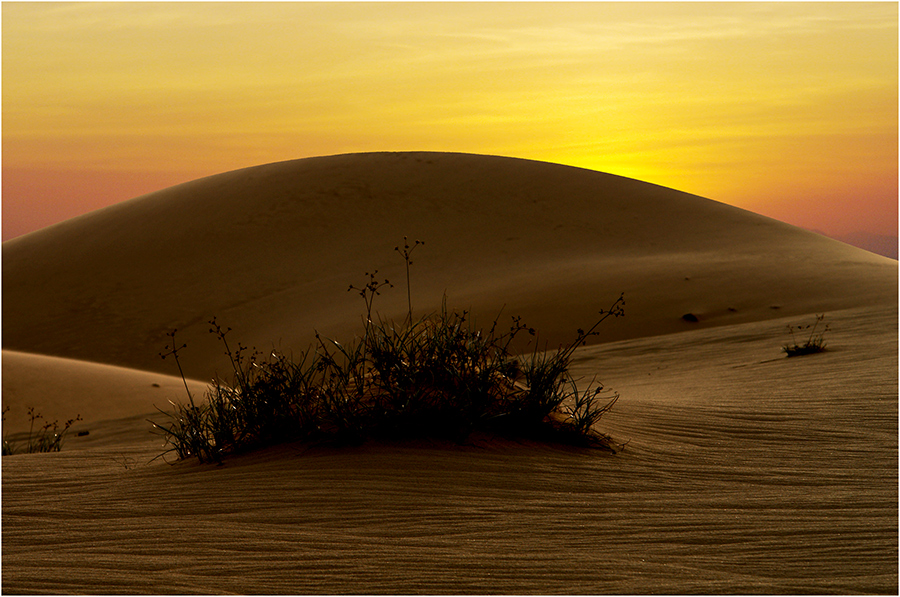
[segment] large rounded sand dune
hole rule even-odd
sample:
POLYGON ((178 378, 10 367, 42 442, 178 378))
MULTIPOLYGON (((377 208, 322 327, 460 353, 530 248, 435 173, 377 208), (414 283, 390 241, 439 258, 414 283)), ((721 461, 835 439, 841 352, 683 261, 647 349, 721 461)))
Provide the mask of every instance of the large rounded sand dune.
POLYGON ((689 312, 700 320, 693 327, 738 322, 896 300, 896 262, 748 212, 674 190, 593 171, 519 159, 448 153, 372 153, 305 159, 249 168, 194 181, 112 206, 3 244, 3 348, 173 373, 173 366, 157 357, 173 328, 189 346, 183 363, 188 374, 205 379, 226 366, 221 348, 208 333, 210 317, 235 330, 232 339, 263 349, 304 350, 317 332, 345 342, 360 330, 364 303, 348 286, 362 286, 374 269, 396 286, 377 297, 375 308, 384 317, 402 319, 407 307, 404 262, 394 248, 406 237, 426 241, 414 251, 411 278, 413 307, 418 315, 439 309, 444 292, 451 308, 468 309, 487 326, 498 313, 522 316, 551 347, 571 340, 578 328, 590 326, 596 313, 625 292, 627 317, 604 326, 599 341, 692 329, 681 317, 689 312))

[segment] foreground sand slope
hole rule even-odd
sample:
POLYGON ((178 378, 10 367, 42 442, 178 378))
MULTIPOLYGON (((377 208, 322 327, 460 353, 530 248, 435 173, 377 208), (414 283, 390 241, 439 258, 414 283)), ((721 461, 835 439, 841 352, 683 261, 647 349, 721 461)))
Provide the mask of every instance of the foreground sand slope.
POLYGON ((599 426, 629 444, 619 455, 549 446, 483 441, 470 445, 374 445, 336 451, 286 446, 227 461, 223 466, 147 463, 162 450, 140 418, 92 426, 90 436, 73 438, 61 453, 3 457, 3 590, 10 593, 153 593, 334 594, 345 593, 734 594, 897 594, 897 318, 895 308, 881 306, 830 312, 829 352, 787 359, 779 351, 790 317, 603 344, 578 351, 574 373, 599 377, 623 395, 599 426))
POLYGON ((176 370, 157 356, 173 327, 189 346, 182 361, 189 376, 205 379, 227 368, 221 347, 209 334, 207 320, 214 316, 235 330, 232 339, 264 349, 305 350, 316 331, 345 342, 360 329, 363 303, 347 286, 364 284, 375 268, 397 286, 377 298, 376 309, 386 317, 401 318, 406 308, 404 263, 394 249, 404 235, 427 242, 413 254, 412 299, 418 314, 437 309, 446 290, 451 307, 470 308, 486 326, 500 312, 522 315, 552 345, 571 340, 577 328, 589 326, 598 311, 625 291, 628 316, 604 327, 605 340, 661 334, 690 328, 897 301, 897 262, 745 211, 674 190, 588 170, 517 159, 445 153, 376 153, 314 158, 255 167, 198 180, 103 209, 3 244, 3 348, 170 373, 176 370), (699 317, 698 325, 681 320, 687 312, 699 317))

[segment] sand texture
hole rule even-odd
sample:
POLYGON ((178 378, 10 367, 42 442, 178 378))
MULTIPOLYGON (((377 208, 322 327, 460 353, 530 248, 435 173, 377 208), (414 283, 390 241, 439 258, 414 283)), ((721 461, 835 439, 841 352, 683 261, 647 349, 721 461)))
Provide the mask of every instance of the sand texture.
POLYGON ((898 589, 898 372, 897 262, 736 208, 642 182, 554 164, 465 154, 383 153, 308 159, 251 168, 185 183, 3 243, 3 407, 10 407, 3 434, 16 438, 29 427, 24 407, 35 406, 51 419, 82 415, 61 453, 7 456, 2 459, 2 584, 7 593, 896 593, 898 589), (289 445, 227 460, 222 466, 155 460, 163 445, 146 420, 186 394, 173 363, 158 356, 172 327, 188 345, 182 360, 194 392, 227 367, 221 346, 207 332, 214 315, 245 344, 300 352, 320 333, 351 340, 361 327, 362 301, 346 288, 374 269, 396 284, 375 302, 381 315, 401 319, 406 309, 404 262, 392 249, 406 236, 426 241, 413 256, 412 298, 417 314, 439 309, 442 297, 489 325, 498 312, 521 315, 552 346, 566 341, 624 291, 627 316, 606 323, 596 341, 574 353, 573 372, 616 389, 622 398, 597 426, 627 446, 619 454, 478 437, 463 445, 432 442, 373 444, 340 450, 289 445), (828 352, 786 359, 787 326, 810 323, 825 312, 828 352))

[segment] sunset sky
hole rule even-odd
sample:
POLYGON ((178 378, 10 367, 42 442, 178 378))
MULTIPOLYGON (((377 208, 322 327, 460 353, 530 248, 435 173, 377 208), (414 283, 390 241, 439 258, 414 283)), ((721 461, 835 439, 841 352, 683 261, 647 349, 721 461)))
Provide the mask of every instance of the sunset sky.
POLYGON ((2 233, 5 240, 100 207, 195 178, 268 162, 348 152, 424 150, 469 152, 545 160, 627 176, 686 191, 834 235, 861 231, 889 235, 897 234, 898 172, 898 3, 499 3, 495 4, 253 3, 2 3, 2 233))

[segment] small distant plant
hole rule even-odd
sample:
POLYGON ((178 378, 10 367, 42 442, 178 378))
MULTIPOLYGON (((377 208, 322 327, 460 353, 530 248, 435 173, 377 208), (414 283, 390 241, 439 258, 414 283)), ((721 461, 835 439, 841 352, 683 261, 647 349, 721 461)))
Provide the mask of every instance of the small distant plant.
MULTIPOLYGON (((389 282, 367 272, 368 282, 361 287, 349 286, 363 298, 366 311, 362 338, 347 346, 316 334, 316 343, 296 360, 273 350, 268 356, 239 344, 233 349, 228 340, 229 328, 222 328, 213 318, 210 330, 222 342, 233 369, 231 380, 214 380, 203 404, 197 404, 188 390, 188 404, 174 405, 175 412, 160 411, 169 418, 169 424, 151 423, 164 434, 171 446, 162 456, 173 451, 177 458, 197 457, 201 462, 220 462, 224 456, 290 441, 356 444, 372 439, 444 438, 460 442, 474 432, 556 441, 615 450, 610 438, 593 430, 593 426, 619 397, 597 384, 580 391, 568 370, 571 354, 591 336, 605 319, 624 315, 624 298, 620 296, 587 331, 579 330, 573 343, 556 351, 539 351, 536 341, 533 353, 525 358, 512 355, 513 340, 521 334, 537 335, 516 316, 507 330, 496 318, 488 330, 477 328, 467 311, 449 311, 445 299, 439 312, 413 322, 409 276, 410 254, 422 241, 410 245, 404 237, 404 249, 396 248, 406 262, 408 311, 402 327, 373 316, 373 300, 389 282)), ((181 373, 178 344, 173 331, 163 357, 173 357, 181 373)))
MULTIPOLYGON (((30 426, 27 438, 22 440, 22 446, 9 441, 4 431, 2 443, 2 456, 24 453, 33 453, 56 452, 60 451, 65 435, 74 423, 82 420, 80 415, 66 421, 61 430, 57 420, 51 422, 38 413, 34 407, 27 407, 27 414, 30 420, 30 426)), ((2 412, 2 420, 5 424, 6 414, 11 409, 7 405, 2 412)))
POLYGON ((788 325, 787 327, 791 335, 791 343, 783 346, 783 351, 790 357, 811 354, 825 351, 826 343, 824 339, 825 333, 831 330, 829 324, 825 324, 824 328, 819 330, 818 326, 824 319, 826 315, 816 315, 816 321, 812 324, 804 326, 798 326, 788 325), (804 332, 809 329, 809 334, 806 340, 803 344, 798 344, 795 336, 795 332, 804 332))

